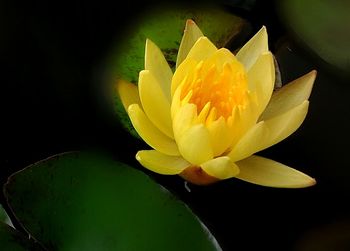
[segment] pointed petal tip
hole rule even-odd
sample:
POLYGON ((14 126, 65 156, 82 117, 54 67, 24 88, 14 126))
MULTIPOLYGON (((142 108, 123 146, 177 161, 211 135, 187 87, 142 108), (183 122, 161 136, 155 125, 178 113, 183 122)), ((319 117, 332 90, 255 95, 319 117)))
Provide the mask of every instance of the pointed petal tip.
POLYGON ((201 35, 197 36, 193 45, 190 49, 185 59, 189 58, 193 59, 199 62, 208 58, 212 55, 217 51, 217 47, 205 36, 201 35))
POLYGON ((318 73, 317 70, 315 70, 315 69, 311 71, 307 74, 311 76, 309 77, 311 77, 313 82, 315 81, 317 74, 318 73))
MULTIPOLYGON (((194 47, 198 46, 196 47, 202 46, 204 45, 208 47, 209 46, 213 46, 214 49, 215 47, 215 50, 213 52, 218 50, 215 46, 210 40, 208 37, 204 36, 200 36, 196 41, 197 42, 195 42, 193 47, 194 47)), ((211 49, 213 48, 209 48, 207 49, 211 49)))
POLYGON ((309 186, 313 186, 317 184, 317 182, 315 178, 310 177, 310 179, 309 186))
POLYGON ((140 85, 140 83, 144 81, 144 79, 148 77, 149 74, 150 76, 150 71, 148 70, 142 70, 139 72, 138 81, 138 87, 140 92, 141 83, 140 85))
POLYGON ((147 38, 146 39, 146 48, 147 46, 147 45, 154 44, 154 43, 151 39, 147 38))
POLYGON ((204 41, 210 41, 206 36, 203 36, 199 37, 196 43, 204 41))
POLYGON ((305 188, 313 186, 317 184, 317 183, 316 179, 308 175, 303 172, 297 170, 295 171, 299 173, 299 181, 295 181, 294 184, 283 185, 276 188, 297 188, 295 189, 301 188, 305 188))
POLYGON ((265 25, 263 25, 259 32, 261 32, 264 38, 265 37, 267 41, 268 39, 268 34, 267 29, 265 25))
POLYGON ((144 76, 144 75, 149 73, 149 70, 141 70, 139 73, 139 79, 144 76))
POLYGON ((265 25, 262 25, 262 26, 255 35, 259 36, 265 40, 265 38, 267 43, 268 38, 268 34, 267 29, 265 25))
POLYGON ((135 156, 136 160, 140 162, 141 161, 140 152, 141 151, 138 151, 135 156))
POLYGON ((145 47, 145 53, 147 56, 147 52, 149 49, 149 47, 154 43, 148 38, 146 38, 145 47))
MULTIPOLYGON (((303 182, 299 183, 300 184, 296 184, 293 186, 287 186, 284 188, 305 188, 310 187, 316 185, 316 179, 309 176, 303 173, 304 177, 304 178, 303 182)), ((285 187, 280 187, 283 188, 285 187)))
POLYGON ((265 26, 262 26, 259 31, 257 31, 253 37, 243 45, 243 47, 238 51, 237 55, 236 55, 238 59, 245 67, 247 71, 252 67, 261 54, 267 51, 269 51, 268 44, 268 35, 267 30, 265 26))
POLYGON ((199 37, 203 36, 203 34, 199 27, 196 24, 192 19, 187 19, 185 25, 184 32, 179 49, 176 64, 176 68, 178 67, 187 56, 189 52, 199 37))
POLYGON ((302 178, 298 181, 300 182, 296 182, 289 184, 285 184, 278 186, 266 185, 268 186, 277 188, 281 188, 294 189, 307 188, 316 185, 316 179, 311 177, 304 173, 300 172, 303 177, 299 177, 302 178))
POLYGON ((146 61, 146 57, 151 55, 150 54, 150 53, 155 50, 157 49, 157 48, 156 44, 151 40, 152 39, 146 38, 145 47, 145 59, 146 61))
POLYGON ((127 112, 130 113, 131 113, 136 109, 138 109, 136 108, 140 106, 137 104, 130 104, 127 108, 127 112))
POLYGON ((126 112, 127 110, 128 112, 128 107, 132 104, 137 104, 141 105, 141 103, 138 92, 138 88, 137 85, 134 84, 124 80, 118 80, 116 86, 116 90, 119 97, 126 112))
POLYGON ((304 86, 308 86, 308 88, 307 88, 309 93, 308 93, 307 97, 308 99, 310 95, 317 75, 317 70, 311 70, 311 71, 302 76, 297 79, 293 81, 292 82, 292 83, 296 81, 301 81, 301 79, 304 84, 304 86))
POLYGON ((309 72, 302 76, 300 77, 307 77, 311 79, 313 80, 311 81, 314 81, 317 75, 317 70, 314 69, 309 72))
POLYGON ((186 26, 192 25, 196 25, 196 23, 191 19, 187 19, 186 22, 186 26))

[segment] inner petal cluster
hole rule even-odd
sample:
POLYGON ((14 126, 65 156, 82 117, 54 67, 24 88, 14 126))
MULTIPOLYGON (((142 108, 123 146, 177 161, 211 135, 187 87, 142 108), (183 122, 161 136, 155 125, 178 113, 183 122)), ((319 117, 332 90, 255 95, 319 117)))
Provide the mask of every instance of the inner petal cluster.
POLYGON ((209 119, 214 120, 221 117, 227 119, 232 116, 233 111, 235 107, 244 108, 248 101, 247 75, 242 64, 236 60, 232 60, 219 64, 213 60, 210 59, 198 62, 196 66, 189 73, 186 77, 183 82, 182 90, 180 98, 185 102, 191 103, 196 105, 198 114, 205 110, 209 119))

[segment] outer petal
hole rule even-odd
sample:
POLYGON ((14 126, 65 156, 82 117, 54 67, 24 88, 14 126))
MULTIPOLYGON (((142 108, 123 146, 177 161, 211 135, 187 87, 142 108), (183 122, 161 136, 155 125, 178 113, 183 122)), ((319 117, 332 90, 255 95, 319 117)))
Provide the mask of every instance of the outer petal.
POLYGON ((170 103, 171 97, 171 90, 170 92, 171 84, 172 76, 173 76, 172 72, 162 52, 161 51, 151 40, 147 39, 146 41, 145 56, 145 70, 148 70, 152 72, 163 90, 165 95, 169 101, 170 103))
POLYGON ((153 148, 162 153, 169 155, 173 155, 175 156, 180 155, 175 141, 165 135, 157 129, 140 108, 138 104, 134 104, 129 106, 128 110, 129 116, 133 125, 135 129, 145 142, 153 148))
POLYGON ((182 38, 177 57, 176 65, 176 69, 178 67, 187 56, 190 50, 198 39, 204 35, 194 21, 190 19, 186 21, 186 24, 183 37, 182 38))
POLYGON ((274 69, 273 56, 269 51, 265 53, 261 54, 254 64, 247 73, 248 77, 248 83, 250 91, 255 91, 257 95, 258 107, 258 113, 259 115, 263 112, 267 105, 271 97, 273 91, 275 79, 275 73, 274 69))
POLYGON ((212 148, 210 140, 210 136, 208 130, 201 124, 190 127, 181 136, 177 142, 178 144, 179 150, 181 154, 186 160, 195 165, 199 165, 213 158, 214 157, 212 148))
POLYGON ((317 72, 314 70, 312 71, 282 87, 282 88, 274 92, 268 105, 263 113, 260 118, 260 120, 266 120, 273 117, 277 116, 297 106, 309 98, 316 76, 317 72))
POLYGON ((317 182, 314 179, 303 173, 287 166, 272 160, 257 156, 252 156, 248 158, 243 160, 236 163, 240 169, 240 173, 236 177, 242 180, 252 183, 264 186, 276 187, 283 188, 299 188, 311 186, 317 182))
POLYGON ((235 163, 228 157, 226 156, 222 156, 224 157, 220 157, 213 159, 212 159, 200 165, 203 170, 208 174, 219 179, 225 179, 229 178, 234 177, 239 174, 239 169, 235 163))
POLYGON ((246 133, 235 146, 228 156, 232 158, 233 161, 237 161, 248 157, 256 152, 260 151, 273 145, 279 142, 287 137, 297 130, 304 120, 306 116, 309 102, 305 100, 303 103, 296 107, 290 110, 285 113, 278 116, 265 121, 262 121, 257 124, 246 133))
POLYGON ((136 158, 143 166, 152 171, 160 174, 169 175, 173 175, 181 173, 182 171, 191 165, 190 163, 185 160, 181 157, 177 156, 172 156, 166 155, 155 150, 141 150, 143 151, 139 151, 136 155, 136 158))
POLYGON ((128 82, 124 80, 118 80, 117 85, 117 91, 119 95, 125 110, 127 110, 130 105, 133 104, 137 104, 141 105, 141 103, 138 92, 138 89, 136 85, 128 82))
POLYGON ((146 70, 142 70, 139 75, 139 92, 142 104, 143 109, 148 117, 157 128, 169 137, 173 139, 173 134, 171 117, 170 110, 170 104, 164 93, 161 88, 157 80, 150 71, 146 70))
POLYGON ((213 43, 206 37, 200 37, 193 46, 189 52, 187 56, 187 58, 191 58, 199 62, 208 58, 212 55, 217 51, 217 49, 213 43))
POLYGON ((243 46, 236 55, 238 59, 244 66, 247 71, 253 66, 260 55, 268 51, 268 37, 266 29, 265 25, 243 46))

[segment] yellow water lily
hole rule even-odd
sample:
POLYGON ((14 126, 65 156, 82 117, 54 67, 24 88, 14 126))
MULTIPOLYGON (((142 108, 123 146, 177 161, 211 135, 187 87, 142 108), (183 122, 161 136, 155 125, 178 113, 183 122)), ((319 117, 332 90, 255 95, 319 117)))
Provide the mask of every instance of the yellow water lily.
POLYGON ((202 185, 233 177, 253 183, 266 186, 295 188, 309 186, 315 184, 315 180, 304 173, 272 160, 254 155, 253 154, 277 143, 289 136, 301 125, 308 111, 308 101, 316 75, 316 71, 312 71, 273 92, 275 79, 275 74, 273 56, 268 48, 267 28, 263 27, 235 55, 225 48, 218 49, 201 31, 192 20, 188 20, 180 46, 174 75, 160 49, 150 40, 146 40, 145 59, 145 69, 139 73, 138 86, 121 80, 117 85, 119 95, 135 129, 141 137, 154 150, 142 150, 136 153, 137 160, 145 167, 157 173, 168 175, 178 174, 191 183, 202 185))

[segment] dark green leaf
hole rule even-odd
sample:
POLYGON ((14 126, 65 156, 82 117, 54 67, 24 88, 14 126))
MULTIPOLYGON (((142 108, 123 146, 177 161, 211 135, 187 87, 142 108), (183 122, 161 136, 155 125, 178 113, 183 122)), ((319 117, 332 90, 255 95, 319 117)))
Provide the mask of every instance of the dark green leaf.
POLYGON ((107 157, 89 153, 80 153, 76 152, 57 155, 37 163, 10 177, 8 182, 5 186, 5 193, 10 207, 25 229, 49 250, 102 250, 150 250, 154 251, 163 250, 171 251, 186 250, 219 250, 214 239, 202 226, 200 222, 190 210, 167 191, 153 181, 143 173, 125 165, 114 161, 107 157))
POLYGON ((1 222, 0 223, 0 250, 3 251, 38 251, 42 250, 42 249, 34 245, 30 240, 20 233, 11 227, 1 222))

